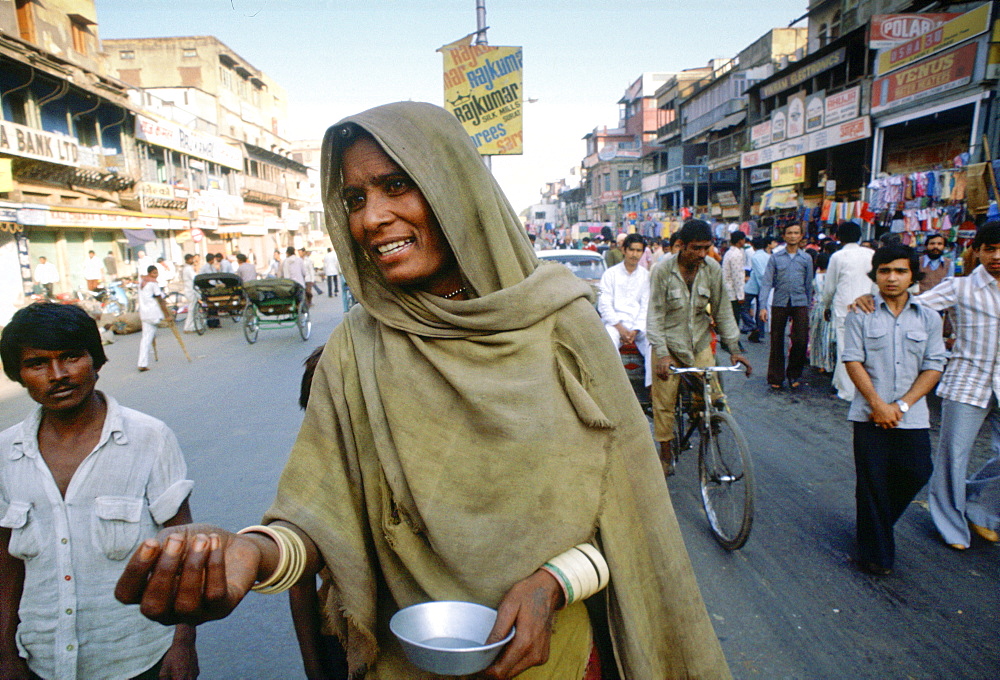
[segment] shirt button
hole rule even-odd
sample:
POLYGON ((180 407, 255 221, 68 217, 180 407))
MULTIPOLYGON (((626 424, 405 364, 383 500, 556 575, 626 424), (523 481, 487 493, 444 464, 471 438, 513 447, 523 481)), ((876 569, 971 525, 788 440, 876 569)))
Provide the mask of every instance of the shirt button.
POLYGON ((74 649, 74 645, 72 644, 68 644, 66 649, 68 650, 66 651, 72 652, 74 649))
POLYGON ((66 614, 68 615, 72 615, 73 611, 72 608, 67 608, 66 610, 66 614))
POLYGON ((62 544, 66 544, 68 543, 68 539, 66 538, 62 538, 61 541, 62 544))
POLYGON ((73 580, 72 579, 71 575, 65 575, 64 578, 67 581, 73 580))

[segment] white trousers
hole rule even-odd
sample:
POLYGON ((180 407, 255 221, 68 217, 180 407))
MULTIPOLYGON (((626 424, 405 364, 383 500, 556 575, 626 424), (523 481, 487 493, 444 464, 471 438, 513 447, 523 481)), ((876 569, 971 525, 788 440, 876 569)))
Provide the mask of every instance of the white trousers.
POLYGON ((189 290, 185 290, 184 294, 188 301, 188 309, 183 328, 184 331, 191 331, 195 330, 194 323, 194 317, 193 310, 197 303, 196 295, 194 289, 189 290))
POLYGON ((838 397, 846 401, 852 401, 855 394, 855 387, 848 375, 844 364, 841 360, 844 346, 844 341, 846 317, 846 309, 845 314, 842 316, 835 312, 833 319, 835 326, 835 330, 837 346, 837 361, 832 380, 833 387, 836 389, 838 397))
MULTIPOLYGON (((648 387, 652 384, 652 362, 650 352, 650 346, 645 331, 640 330, 636 336, 635 343, 637 348, 644 358, 645 370, 645 386, 648 387)), ((621 335, 615 326, 606 324, 605 326, 615 346, 620 348, 622 343, 621 335)))
POLYGON ((138 364, 138 368, 147 368, 149 363, 149 357, 153 342, 155 338, 157 326, 153 322, 142 321, 142 334, 139 351, 138 364))

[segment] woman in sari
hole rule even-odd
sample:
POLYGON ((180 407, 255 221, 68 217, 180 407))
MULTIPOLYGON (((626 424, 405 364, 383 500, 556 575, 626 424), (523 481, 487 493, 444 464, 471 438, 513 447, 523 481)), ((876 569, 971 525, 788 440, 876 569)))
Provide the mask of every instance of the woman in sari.
MULTIPOLYGON (((646 420, 592 303, 592 290, 561 266, 538 264, 525 231, 457 119, 439 107, 411 102, 387 105, 358 114, 330 128, 324 140, 322 183, 330 235, 349 286, 359 302, 329 339, 314 378, 306 415, 265 522, 278 533, 291 532, 304 546, 304 576, 321 573, 324 627, 344 641, 353 678, 433 678, 409 664, 387 626, 391 615, 403 607, 431 600, 465 600, 499 609, 491 639, 500 639, 516 624, 516 634, 484 677, 573 680, 596 677, 658 680, 666 678, 729 678, 728 668, 705 610, 669 499, 646 420), (573 597, 547 567, 580 544, 599 550, 610 572, 610 586, 585 601, 573 597)), ((124 602, 139 602, 153 620, 196 622, 227 616, 251 587, 282 579, 280 540, 257 529, 238 535, 195 524, 141 545, 119 581, 117 594, 124 602)))

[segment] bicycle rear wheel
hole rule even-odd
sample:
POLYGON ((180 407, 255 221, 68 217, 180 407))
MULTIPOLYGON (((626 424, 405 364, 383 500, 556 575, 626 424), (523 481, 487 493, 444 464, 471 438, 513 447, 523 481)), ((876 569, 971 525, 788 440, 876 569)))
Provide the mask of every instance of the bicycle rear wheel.
POLYGON ((749 537, 752 525, 754 505, 754 480, 748 445, 738 425, 730 414, 722 412, 714 412, 708 425, 702 428, 699 452, 699 477, 703 506, 712 530, 718 542, 728 550, 736 550, 743 546, 749 537))

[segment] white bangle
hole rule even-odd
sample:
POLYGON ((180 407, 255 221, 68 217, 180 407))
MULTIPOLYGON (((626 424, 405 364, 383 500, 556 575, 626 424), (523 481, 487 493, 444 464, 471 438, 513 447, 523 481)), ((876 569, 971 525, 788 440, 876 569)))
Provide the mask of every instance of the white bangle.
POLYGON ((278 562, 273 573, 266 579, 254 585, 251 589, 262 594, 276 594, 290 589, 301 577, 304 572, 306 561, 306 551, 305 544, 295 531, 280 525, 255 525, 240 530, 237 534, 258 533, 267 536, 276 543, 279 551, 278 562))
POLYGON ((563 591, 566 606, 580 600, 587 599, 608 585, 610 574, 607 563, 598 549, 590 544, 581 544, 551 559, 540 567, 555 578, 563 591))

